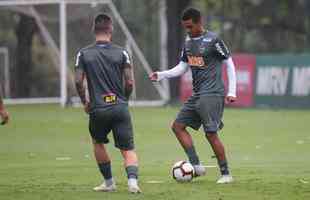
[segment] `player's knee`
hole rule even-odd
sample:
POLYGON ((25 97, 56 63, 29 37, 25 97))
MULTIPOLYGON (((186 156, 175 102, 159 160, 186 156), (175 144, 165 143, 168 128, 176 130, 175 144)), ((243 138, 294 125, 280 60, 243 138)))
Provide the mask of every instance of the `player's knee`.
POLYGON ((185 126, 176 122, 173 122, 171 126, 172 131, 176 134, 177 134, 185 129, 185 126))
POLYGON ((206 137, 209 141, 213 141, 218 140, 218 136, 216 132, 210 132, 206 133, 205 137, 206 135, 206 137))
POLYGON ((96 151, 100 151, 105 150, 105 147, 103 143, 98 143, 98 142, 94 140, 92 141, 93 145, 93 150, 96 151))

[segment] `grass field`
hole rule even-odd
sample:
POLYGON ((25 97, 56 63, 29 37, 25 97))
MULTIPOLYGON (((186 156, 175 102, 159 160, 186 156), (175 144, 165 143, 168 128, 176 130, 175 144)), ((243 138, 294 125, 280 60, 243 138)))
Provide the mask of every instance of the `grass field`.
MULTIPOLYGON (((190 183, 184 184, 177 183, 170 177, 170 167, 177 160, 185 159, 185 155, 169 129, 169 125, 176 115, 177 108, 136 108, 131 110, 133 117, 137 151, 140 158, 140 183, 143 193, 139 195, 128 194, 125 173, 123 169, 119 152, 110 143, 109 150, 113 158, 113 173, 118 185, 118 191, 114 193, 98 193, 91 191, 92 187, 100 183, 101 179, 92 154, 92 149, 87 129, 87 117, 81 109, 75 108, 62 109, 53 105, 45 106, 38 105, 34 106, 20 106, 8 107, 11 114, 11 121, 8 126, 0 127, 0 200, 14 200, 18 199, 35 200, 39 199, 68 200, 75 199, 79 200, 92 199, 120 200, 124 199, 171 200, 201 200, 239 200, 243 199, 260 200, 310 200, 310 111, 280 110, 248 110, 226 109, 224 118, 225 128, 221 136, 225 144, 235 182, 228 185, 219 185, 215 184, 218 174, 217 168, 208 168, 207 176, 199 178, 190 183), (161 184, 152 183, 152 181, 161 181, 161 184)), ((216 165, 216 160, 212 158, 212 152, 210 147, 205 141, 203 134, 194 134, 195 145, 201 160, 206 165, 216 165)))

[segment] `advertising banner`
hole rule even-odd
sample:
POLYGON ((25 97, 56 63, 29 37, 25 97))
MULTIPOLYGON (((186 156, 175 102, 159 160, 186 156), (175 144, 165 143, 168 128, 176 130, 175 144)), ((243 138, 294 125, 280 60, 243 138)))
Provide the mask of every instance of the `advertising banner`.
POLYGON ((310 55, 285 55, 267 55, 257 56, 256 77, 255 100, 256 106, 261 107, 305 107, 310 107, 310 55))
MULTIPOLYGON (((237 107, 250 107, 254 105, 254 86, 256 58, 254 55, 248 54, 234 54, 233 57, 232 57, 236 68, 237 86, 237 101, 232 104, 230 104, 230 106, 237 107)), ((227 73, 226 69, 226 65, 223 65, 223 78, 226 90, 227 92, 228 82, 227 73)))

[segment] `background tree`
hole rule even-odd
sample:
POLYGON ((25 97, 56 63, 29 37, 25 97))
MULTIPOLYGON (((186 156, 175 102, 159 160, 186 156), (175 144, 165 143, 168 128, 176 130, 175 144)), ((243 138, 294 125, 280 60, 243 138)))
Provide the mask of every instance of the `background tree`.
POLYGON ((34 19, 28 16, 23 14, 19 14, 19 21, 16 28, 17 45, 16 50, 16 63, 14 71, 15 71, 16 91, 16 95, 22 97, 28 97, 30 93, 32 81, 32 71, 33 67, 32 54, 32 45, 33 37, 37 29, 34 19))
MULTIPOLYGON (((181 16, 184 9, 190 5, 191 1, 189 0, 168 0, 166 1, 167 5, 167 11, 168 33, 168 66, 170 67, 174 67, 179 61, 180 54, 184 41, 184 32, 181 23, 181 16)), ((171 98, 172 102, 176 102, 179 95, 179 78, 175 78, 170 80, 170 91, 172 99, 171 98)))

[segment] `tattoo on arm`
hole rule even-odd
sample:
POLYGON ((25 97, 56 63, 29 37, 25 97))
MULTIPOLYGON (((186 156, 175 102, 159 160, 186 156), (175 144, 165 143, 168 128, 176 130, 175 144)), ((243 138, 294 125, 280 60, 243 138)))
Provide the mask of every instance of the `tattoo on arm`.
POLYGON ((125 65, 124 72, 125 88, 125 95, 128 100, 133 90, 134 81, 133 78, 133 73, 132 66, 130 64, 126 63, 125 65))
POLYGON ((86 97, 85 88, 83 83, 85 76, 85 75, 84 71, 80 69, 76 69, 75 72, 75 83, 77 91, 78 94, 81 100, 84 106, 86 103, 86 97))

